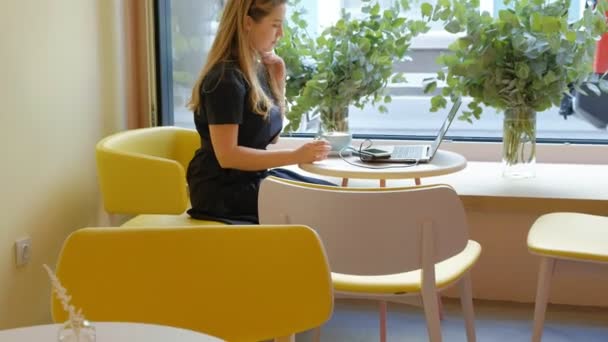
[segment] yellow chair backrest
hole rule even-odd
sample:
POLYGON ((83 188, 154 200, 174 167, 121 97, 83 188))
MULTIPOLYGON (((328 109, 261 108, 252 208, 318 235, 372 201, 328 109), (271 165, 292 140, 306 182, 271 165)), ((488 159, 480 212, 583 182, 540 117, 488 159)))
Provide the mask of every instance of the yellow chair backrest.
POLYGON ((422 269, 422 228, 432 227, 435 244, 435 262, 439 262, 460 253, 468 243, 468 225, 464 208, 459 197, 453 189, 446 185, 436 185, 417 187, 387 188, 344 188, 313 185, 268 177, 261 182, 259 197, 259 215, 261 224, 303 224, 311 227, 320 235, 327 252, 332 272, 366 275, 398 273, 422 269))
POLYGON ((153 127, 120 132, 109 136, 101 140, 96 147, 96 154, 99 183, 105 207, 109 213, 132 214, 182 214, 188 207, 189 203, 185 171, 196 150, 200 147, 200 138, 195 130, 176 127, 153 127))
MULTIPOLYGON (((321 325, 331 316, 333 305, 331 277, 323 247, 316 233, 304 226, 208 226, 204 228, 173 227, 84 228, 71 234, 64 243, 57 266, 57 275, 72 297, 73 304, 82 310, 86 318, 92 321, 112 321, 139 322, 174 326, 202 332, 230 341, 257 341, 280 336, 285 336, 321 325)), ((63 322, 68 318, 55 298, 52 304, 53 317, 56 322, 63 322)))

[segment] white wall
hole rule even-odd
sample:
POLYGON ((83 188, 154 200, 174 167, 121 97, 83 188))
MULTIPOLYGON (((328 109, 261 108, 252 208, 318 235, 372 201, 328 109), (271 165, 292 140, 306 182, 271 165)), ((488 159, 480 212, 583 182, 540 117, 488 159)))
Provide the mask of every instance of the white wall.
POLYGON ((98 224, 102 217, 95 170, 94 145, 102 136, 124 127, 125 105, 121 97, 124 72, 120 0, 1 0, 0 9, 0 111, 2 130, 0 136, 0 154, 2 158, 0 175, 0 329, 49 322, 50 285, 41 265, 46 262, 53 268, 62 242, 71 231, 84 226, 98 224), (14 240, 23 236, 30 236, 32 240, 32 261, 28 266, 16 268, 14 258, 14 240))

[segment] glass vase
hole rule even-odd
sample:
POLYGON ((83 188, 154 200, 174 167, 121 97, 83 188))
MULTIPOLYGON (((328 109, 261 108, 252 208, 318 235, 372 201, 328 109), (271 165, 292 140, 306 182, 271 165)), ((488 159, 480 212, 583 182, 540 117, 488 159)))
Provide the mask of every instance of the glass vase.
POLYGON ((349 132, 348 117, 349 112, 347 107, 338 107, 336 108, 325 108, 320 111, 322 127, 323 132, 349 132))
POLYGON ((524 107, 507 109, 504 114, 503 129, 503 141, 502 154, 503 176, 509 178, 529 178, 535 176, 536 148, 536 112, 529 108, 524 107))
POLYGON ((85 320, 73 322, 68 319, 60 328, 58 334, 57 342, 96 342, 96 331, 94 326, 89 322, 85 320))

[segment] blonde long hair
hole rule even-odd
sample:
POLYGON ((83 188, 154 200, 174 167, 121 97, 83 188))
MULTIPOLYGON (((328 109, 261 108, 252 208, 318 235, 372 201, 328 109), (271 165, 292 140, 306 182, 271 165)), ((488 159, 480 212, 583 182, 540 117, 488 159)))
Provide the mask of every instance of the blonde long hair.
MULTIPOLYGON (((267 16, 277 6, 285 4, 288 0, 229 0, 224 8, 217 33, 204 66, 201 71, 198 78, 193 87, 191 97, 187 107, 196 113, 201 105, 200 89, 204 79, 209 72, 215 65, 228 60, 235 54, 238 59, 238 66, 250 88, 249 102, 254 112, 266 117, 272 107, 272 101, 263 90, 258 79, 257 72, 259 65, 257 53, 251 49, 249 41, 245 32, 245 17, 249 16, 256 22, 267 16)), ((284 108, 282 91, 278 86, 277 80, 269 76, 269 81, 273 95, 280 103, 280 108, 284 108)))

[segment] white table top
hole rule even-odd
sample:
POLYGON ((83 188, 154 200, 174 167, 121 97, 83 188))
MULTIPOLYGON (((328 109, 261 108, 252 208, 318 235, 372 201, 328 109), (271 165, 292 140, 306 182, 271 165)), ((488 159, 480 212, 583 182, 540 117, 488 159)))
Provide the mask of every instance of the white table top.
MULTIPOLYGON (((92 324, 96 330, 96 342, 165 342, 169 341, 174 342, 217 342, 223 340, 200 333, 183 329, 165 326, 147 324, 133 323, 103 322, 93 322, 92 324)), ((0 331, 0 341, 5 342, 56 342, 60 325, 58 324, 49 324, 47 325, 42 325, 18 328, 0 331)))
POLYGON ((362 163, 357 156, 344 157, 350 162, 361 166, 352 165, 338 157, 331 157, 323 161, 297 165, 304 170, 316 174, 327 176, 343 178, 378 179, 396 179, 419 178, 443 175, 459 171, 466 167, 466 159, 461 155, 453 152, 442 150, 438 150, 430 163, 420 164, 413 166, 396 167, 400 164, 388 163, 362 163), (388 166, 390 168, 381 168, 388 166))

